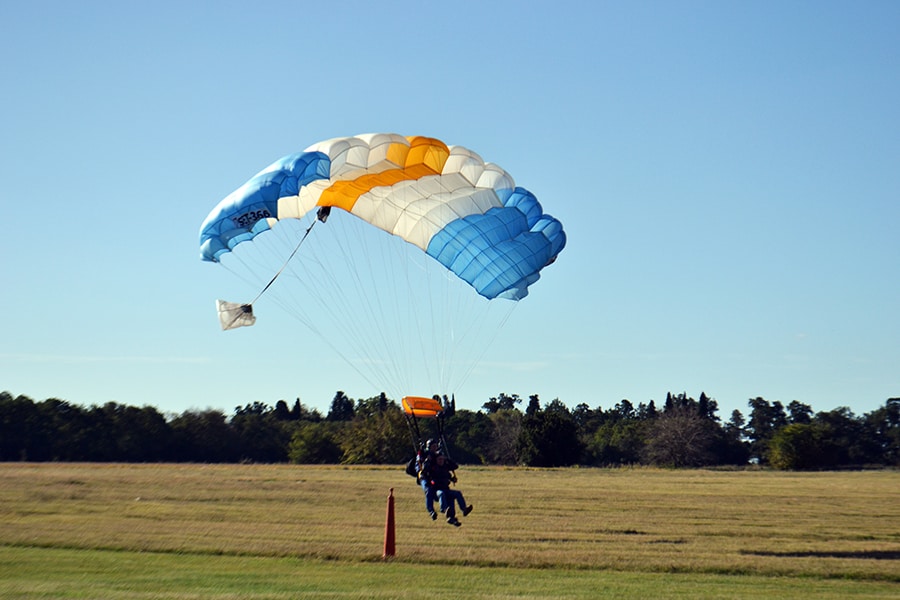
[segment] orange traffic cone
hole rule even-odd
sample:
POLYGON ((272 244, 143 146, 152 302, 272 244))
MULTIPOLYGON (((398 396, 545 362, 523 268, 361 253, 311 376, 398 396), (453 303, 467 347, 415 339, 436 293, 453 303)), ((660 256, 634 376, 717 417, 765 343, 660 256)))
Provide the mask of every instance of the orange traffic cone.
POLYGON ((384 541, 383 558, 392 557, 395 555, 395 529, 394 506, 393 488, 390 488, 390 493, 388 497, 384 541))

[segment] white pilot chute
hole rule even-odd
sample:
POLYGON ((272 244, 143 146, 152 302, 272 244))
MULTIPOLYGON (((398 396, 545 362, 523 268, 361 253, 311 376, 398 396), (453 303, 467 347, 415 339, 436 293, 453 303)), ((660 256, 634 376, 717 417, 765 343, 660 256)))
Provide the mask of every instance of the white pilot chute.
POLYGON ((216 304, 220 325, 223 330, 227 330, 245 326, 252 326, 256 321, 251 304, 243 304, 228 302, 221 300, 217 300, 216 304))

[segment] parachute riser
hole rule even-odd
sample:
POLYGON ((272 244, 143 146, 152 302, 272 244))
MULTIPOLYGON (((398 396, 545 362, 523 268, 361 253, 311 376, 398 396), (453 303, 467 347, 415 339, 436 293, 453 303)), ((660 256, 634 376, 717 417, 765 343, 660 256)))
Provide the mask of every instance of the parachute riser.
MULTIPOLYGON (((418 424, 418 419, 415 415, 405 414, 406 421, 410 429, 414 450, 418 452, 425 449, 425 441, 422 436, 420 428, 418 424)), ((442 412, 435 417, 437 425, 437 436, 440 441, 440 445, 444 455, 448 458, 452 459, 449 450, 449 446, 446 439, 444 423, 444 416, 442 412)))
POLYGON ((436 417, 437 422, 438 432, 441 445, 443 452, 447 458, 452 460, 449 450, 449 446, 447 442, 445 437, 444 422, 444 414, 442 413, 436 417))
MULTIPOLYGON (((436 419, 437 438, 443 455, 452 461, 446 437, 444 423, 445 412, 437 397, 429 398, 425 397, 407 396, 402 399, 402 403, 406 420, 411 433, 415 454, 421 458, 427 450, 418 422, 419 418, 432 418, 436 419)), ((452 482, 456 481, 455 473, 452 473, 452 482)), ((436 436, 430 436, 433 440, 436 436)))
POLYGON ((405 417, 411 434, 414 453, 418 454, 420 452, 424 450, 423 443, 418 425, 417 419, 413 416, 405 413, 405 417))
MULTIPOLYGON (((443 452, 447 459, 453 461, 449 451, 449 446, 446 440, 444 430, 444 413, 440 413, 437 417, 438 430, 441 446, 443 452)), ((455 471, 451 471, 451 484, 455 484, 457 481, 457 477, 455 471)))

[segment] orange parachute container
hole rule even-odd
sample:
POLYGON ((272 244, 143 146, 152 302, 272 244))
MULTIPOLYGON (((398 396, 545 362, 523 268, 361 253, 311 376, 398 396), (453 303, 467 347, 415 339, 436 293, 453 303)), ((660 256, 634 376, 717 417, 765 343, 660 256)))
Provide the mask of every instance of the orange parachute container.
POLYGON ((405 413, 416 418, 436 418, 443 412, 443 408, 439 401, 432 398, 419 397, 415 396, 407 396, 402 398, 402 405, 405 413))

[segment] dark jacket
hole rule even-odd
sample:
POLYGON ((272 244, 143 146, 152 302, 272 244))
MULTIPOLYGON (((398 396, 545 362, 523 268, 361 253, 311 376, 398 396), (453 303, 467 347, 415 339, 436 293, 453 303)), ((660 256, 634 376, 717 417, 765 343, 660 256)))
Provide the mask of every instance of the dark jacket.
POLYGON ((436 490, 448 490, 451 482, 455 481, 454 471, 460 467, 457 464, 445 456, 442 466, 436 457, 428 457, 425 462, 422 472, 422 478, 425 479, 430 487, 436 490))

